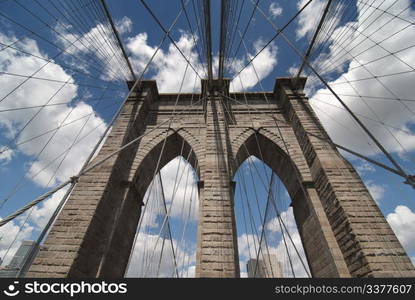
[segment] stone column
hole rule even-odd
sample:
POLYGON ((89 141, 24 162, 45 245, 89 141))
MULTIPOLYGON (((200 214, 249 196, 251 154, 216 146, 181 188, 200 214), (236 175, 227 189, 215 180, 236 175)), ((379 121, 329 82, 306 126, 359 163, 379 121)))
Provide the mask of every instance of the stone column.
POLYGON ((240 277, 236 229, 234 212, 233 197, 233 185, 231 178, 229 159, 229 146, 228 131, 226 127, 226 116, 219 96, 211 91, 206 107, 206 127, 205 146, 204 169, 201 170, 203 183, 199 184, 200 194, 199 192, 200 201, 196 273, 196 277, 240 277))
MULTIPOLYGON (((104 275, 101 271, 106 251, 114 224, 115 213, 130 187, 126 184, 133 160, 139 143, 136 143, 80 178, 62 211, 55 222, 43 246, 35 259, 26 276, 31 277, 76 277, 123 276, 118 267, 113 269, 115 273, 111 273, 107 267, 104 275)), ((154 81, 144 81, 139 92, 133 92, 123 108, 109 135, 99 153, 92 163, 100 160, 112 152, 119 149, 122 145, 140 135, 144 128, 149 105, 157 95, 157 89, 154 81)))
POLYGON ((306 78, 300 78, 294 87, 292 78, 282 78, 277 80, 275 91, 286 110, 287 116, 291 123, 298 141, 310 168, 314 185, 351 275, 355 277, 400 277, 415 276, 415 269, 400 243, 354 168, 345 160, 331 143, 314 137, 313 134, 328 139, 330 139, 314 113, 303 92, 306 78))
POLYGON ((347 278, 351 277, 341 251, 338 245, 320 200, 316 191, 312 184, 303 182, 304 190, 299 189, 296 195, 292 200, 293 211, 298 229, 302 242, 310 269, 312 277, 319 278, 347 278))

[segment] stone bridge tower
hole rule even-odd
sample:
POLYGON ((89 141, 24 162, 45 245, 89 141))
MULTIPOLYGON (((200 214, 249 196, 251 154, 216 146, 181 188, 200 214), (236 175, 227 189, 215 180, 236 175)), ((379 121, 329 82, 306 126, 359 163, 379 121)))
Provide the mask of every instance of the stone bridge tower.
POLYGON ((291 197, 295 217, 312 275, 316 277, 396 277, 415 276, 415 270, 401 245, 355 170, 336 150, 310 106, 303 92, 305 77, 295 82, 289 78, 277 79, 274 91, 265 93, 229 93, 227 80, 202 81, 202 95, 181 94, 176 111, 189 108, 170 124, 165 122, 172 114, 177 94, 159 94, 155 81, 143 81, 140 87, 132 93, 95 160, 99 160, 140 135, 147 133, 142 139, 89 173, 81 177, 53 226, 42 248, 37 255, 28 273, 27 277, 123 277, 132 246, 141 211, 143 198, 155 172, 181 153, 197 171, 199 176, 199 219, 196 277, 239 277, 239 266, 235 220, 233 204, 234 187, 233 176, 241 163, 250 155, 254 155, 268 164, 284 183, 291 197), (199 97, 205 100, 196 102, 199 97))

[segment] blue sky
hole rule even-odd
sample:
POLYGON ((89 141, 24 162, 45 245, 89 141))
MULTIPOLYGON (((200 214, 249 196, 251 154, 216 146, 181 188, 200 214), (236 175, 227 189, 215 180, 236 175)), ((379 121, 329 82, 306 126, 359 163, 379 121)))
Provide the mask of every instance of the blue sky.
MULTIPOLYGON (((0 6, 0 65, 2 72, 29 76, 44 64, 46 59, 53 59, 54 63, 50 63, 34 76, 62 81, 70 80, 71 84, 66 84, 32 79, 24 83, 24 77, 0 73, 1 97, 11 94, 0 102, 0 110, 62 102, 63 104, 45 108, 36 115, 38 108, 16 111, 0 112, 0 172, 2 180, 0 187, 0 203, 13 194, 1 207, 0 216, 4 217, 58 183, 76 173, 115 112, 127 91, 123 76, 113 78, 114 73, 129 75, 119 56, 108 62, 112 52, 103 52, 99 32, 106 34, 91 10, 89 19, 85 9, 81 14, 63 16, 60 11, 77 9, 73 2, 40 1, 49 11, 59 17, 57 22, 37 1, 1 1, 0 6), (37 135, 61 125, 62 120, 75 121, 56 132, 51 132, 33 140, 37 135), (73 41, 77 46, 56 57, 57 53, 73 41), (66 156, 64 152, 78 135, 78 142, 66 156), (36 156, 50 137, 52 141, 39 157, 36 156), (19 135, 18 133, 32 117, 32 121, 19 135), (23 85, 17 92, 11 92, 19 83, 23 85), (17 183, 21 185, 17 193, 12 192, 17 183), (47 169, 33 178, 43 168, 47 169)), ((362 115, 362 120, 410 175, 415 173, 414 160, 415 140, 414 135, 413 102, 383 100, 370 97, 383 97, 412 99, 414 94, 413 79, 414 73, 386 77, 380 82, 374 79, 348 84, 344 81, 408 71, 415 65, 415 56, 412 48, 400 51, 415 41, 415 30, 412 26, 383 42, 381 46, 372 47, 374 41, 380 41, 407 25, 404 20, 414 22, 415 4, 408 0, 388 1, 379 6, 401 16, 396 18, 368 8, 364 1, 350 1, 350 5, 339 8, 340 14, 332 18, 334 26, 325 28, 328 34, 322 36, 323 51, 310 57, 312 64, 335 89, 340 94, 344 94, 344 100, 356 112, 362 115), (363 68, 358 65, 383 56, 387 51, 400 53, 395 56, 388 56, 363 68), (334 38, 346 28, 355 28, 370 36, 371 41, 351 29, 340 39, 334 38), (345 57, 335 55, 345 50, 352 53, 345 57), (365 95, 362 101, 351 95, 365 95), (328 67, 331 62, 338 64, 337 68, 328 67), (382 27, 382 32, 374 32, 376 27, 382 27), (388 125, 387 129, 380 122, 388 125)), ((356 168, 411 256, 415 257, 415 240, 410 234, 415 228, 415 207, 413 189, 402 183, 403 179, 380 168, 345 154, 356 168)), ((163 33, 139 1, 122 1, 108 0, 107 2, 135 71, 138 75, 163 36, 163 33)), ((334 141, 388 165, 387 159, 366 138, 340 107, 338 103, 307 69, 305 74, 310 76, 306 90, 312 105, 334 141)), ((248 91, 272 90, 277 77, 290 76, 300 64, 299 58, 279 36, 254 62, 260 74, 261 85, 248 67, 243 75, 244 87, 248 91)), ((160 91, 177 92, 185 64, 170 42, 166 40, 145 78, 157 77, 160 91)), ((304 53, 322 11, 323 0, 316 0, 283 32, 304 53)), ((244 39, 251 57, 276 33, 257 10, 244 39)), ((261 0, 258 4, 278 27, 282 27, 306 1, 289 1, 261 0)), ((202 70, 185 18, 181 16, 171 36, 190 56, 197 69, 202 70)), ((180 1, 147 1, 165 27, 169 26, 181 8, 180 1)), ((18 239, 36 237, 36 218, 44 221, 58 200, 58 194, 55 200, 34 210, 18 239)), ((220 1, 212 1, 212 24, 213 56, 217 59, 219 44, 219 13, 220 1)), ((242 44, 233 65, 228 66, 225 76, 232 77, 249 60, 242 44)), ((0 241, 0 257, 3 256, 24 218, 8 226, 9 235, 0 241)), ((242 32, 253 8, 251 1, 246 0, 239 28, 242 32)), ((189 71, 184 91, 193 91, 195 76, 189 71)), ((243 236, 241 212, 237 212, 238 236, 243 236)), ((195 21, 190 2, 188 6, 191 22, 195 21)), ((241 90, 239 83, 235 79, 232 89, 241 90)), ((93 2, 81 1, 86 7, 93 2)))

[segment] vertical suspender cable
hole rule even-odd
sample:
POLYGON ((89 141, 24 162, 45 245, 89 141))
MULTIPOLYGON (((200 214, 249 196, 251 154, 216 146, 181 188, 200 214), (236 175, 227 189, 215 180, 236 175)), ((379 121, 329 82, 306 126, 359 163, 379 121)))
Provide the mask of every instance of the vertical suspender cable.
POLYGON ((210 0, 204 0, 203 5, 204 12, 206 43, 206 55, 208 66, 208 77, 210 83, 213 77, 212 64, 212 52, 211 31, 211 23, 210 4, 210 0))
POLYGON ((219 58, 219 62, 218 77, 221 83, 224 75, 224 65, 226 42, 227 18, 228 20, 227 7, 227 0, 221 0, 221 15, 220 36, 220 41, 219 58))
POLYGON ((324 85, 334 96, 352 117, 362 129, 370 138, 377 146, 381 151, 397 169, 400 173, 405 174, 406 179, 406 183, 410 185, 415 189, 415 177, 407 174, 400 165, 391 155, 384 147, 380 142, 369 130, 363 123, 349 107, 338 95, 334 90, 328 83, 310 63, 301 53, 298 49, 287 37, 269 18, 263 11, 259 6, 258 9, 264 17, 271 25, 275 29, 277 33, 281 34, 282 37, 290 47, 303 61, 307 66, 318 78, 324 85))

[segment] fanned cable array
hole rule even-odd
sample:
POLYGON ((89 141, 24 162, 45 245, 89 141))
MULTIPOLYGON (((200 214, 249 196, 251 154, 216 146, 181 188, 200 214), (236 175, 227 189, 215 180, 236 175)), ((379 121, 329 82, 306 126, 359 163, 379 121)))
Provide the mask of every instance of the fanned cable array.
MULTIPOLYGON (((254 114, 275 123, 276 134, 282 137, 281 120, 277 120, 270 93, 269 77, 291 76, 294 84, 303 77, 309 78, 305 89, 311 105, 333 140, 334 145, 345 154, 399 177, 402 183, 398 189, 415 188, 413 145, 415 45, 414 8, 410 1, 402 0, 300 0, 295 5, 272 11, 271 5, 279 2, 252 0, 221 0, 220 4, 207 0, 178 0, 172 21, 165 23, 152 1, 135 1, 141 13, 152 20, 163 36, 158 43, 142 61, 123 44, 128 40, 120 20, 112 17, 113 1, 84 0, 6 1, 0 3, 0 167, 11 168, 7 163, 16 160, 13 173, 0 190, 0 258, 4 266, 8 263, 23 239, 35 239, 35 245, 14 276, 23 276, 80 178, 133 145, 141 142, 153 131, 164 129, 161 150, 155 157, 157 164, 146 193, 126 273, 127 277, 194 277, 199 200, 198 187, 200 168, 189 163, 193 150, 187 151, 183 140, 180 155, 163 167, 161 161, 166 152, 165 145, 175 121, 202 107, 199 123, 206 120, 207 91, 201 91, 201 80, 229 80, 231 94, 216 93, 229 120, 233 120, 232 111, 225 109, 231 105, 245 105, 253 129, 255 121, 254 114), (181 60, 174 62, 185 68, 174 74, 174 94, 171 108, 151 130, 125 143, 117 150, 97 159, 96 155, 122 112, 123 106, 144 78, 150 77, 163 67, 160 63, 170 50, 181 60), (253 88, 269 107, 259 112, 249 105, 247 93, 253 88), (186 34, 190 45, 186 49, 176 36, 177 32, 186 34), (279 53, 284 53, 292 63, 285 66, 279 53), (253 38, 260 34, 261 42, 256 44, 253 38), (190 104, 181 105, 191 97, 190 104)), ((240 261, 248 265, 246 272, 252 277, 312 277, 290 205, 290 198, 282 182, 262 157, 249 152, 246 161, 231 161, 240 168, 235 174, 235 207, 240 261)), ((287 142, 282 138, 283 150, 290 154, 287 142)), ((120 211, 114 211, 114 222, 121 218, 120 211)), ((264 151, 257 141, 257 155, 264 151)))

